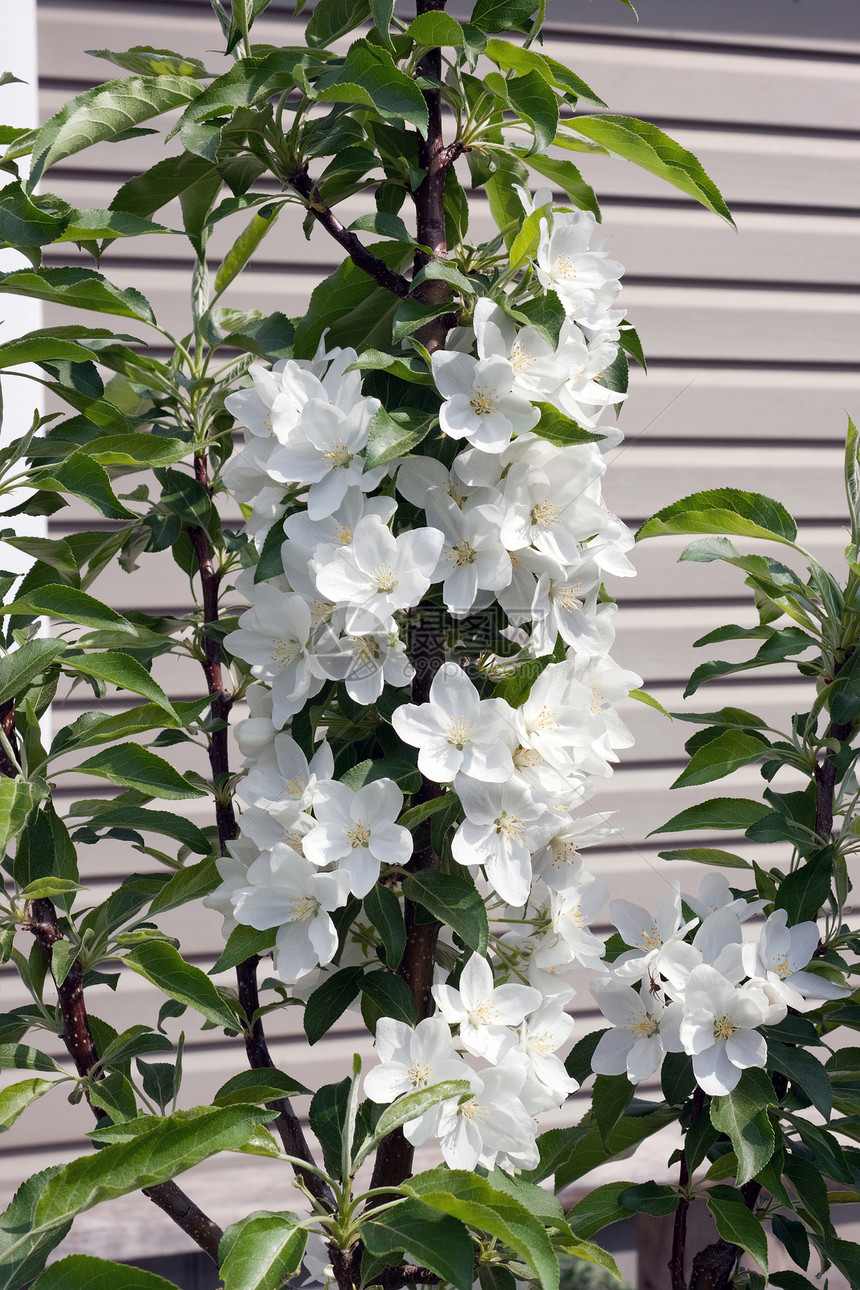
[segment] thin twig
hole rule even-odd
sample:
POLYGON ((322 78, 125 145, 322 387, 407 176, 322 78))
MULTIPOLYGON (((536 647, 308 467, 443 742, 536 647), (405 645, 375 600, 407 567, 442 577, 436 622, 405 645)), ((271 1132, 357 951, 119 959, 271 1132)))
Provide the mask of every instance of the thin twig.
MULTIPOLYGON (((57 987, 58 1003, 63 1022, 62 1039, 79 1075, 91 1079, 103 1079, 104 1073, 96 1069, 98 1056, 86 1009, 81 966, 76 958, 63 981, 57 987)), ((218 1251, 223 1232, 184 1192, 173 1180, 141 1189, 143 1194, 161 1209, 218 1265, 218 1251)), ((53 945, 63 938, 54 904, 46 898, 32 901, 29 929, 41 947, 50 967, 52 963, 53 945)), ((107 1116, 107 1112, 92 1103, 87 1093, 87 1100, 98 1123, 107 1116)))
MULTIPOLYGON (((232 695, 225 687, 220 643, 214 635, 205 633, 203 666, 209 694, 213 697, 211 713, 216 728, 209 732, 208 753, 215 794, 215 810, 221 856, 228 853, 228 844, 236 838, 238 830, 234 809, 225 787, 230 775, 228 734, 228 721, 233 702, 232 695)), ((274 1069, 276 1065, 270 1055, 261 1019, 255 1016, 259 1008, 257 977, 258 956, 253 956, 237 966, 238 995, 246 1018, 245 1042, 248 1061, 251 1069, 274 1069)), ((196 555, 200 575, 204 627, 219 623, 220 573, 216 570, 212 545, 208 535, 202 527, 189 526, 188 534, 196 555)), ((287 1154, 315 1164, 299 1120, 288 1098, 268 1104, 277 1114, 275 1126, 287 1154)), ((311 1195, 328 1208, 334 1208, 334 1199, 327 1184, 313 1172, 297 1170, 311 1195)), ((212 493, 206 453, 197 453, 194 459, 195 478, 211 497, 212 493)))
POLYGON ((365 272, 381 286, 401 298, 405 298, 410 293, 410 283, 404 276, 391 269, 383 260, 373 254, 354 233, 350 232, 320 197, 315 184, 304 169, 288 178, 289 185, 307 201, 308 207, 315 219, 345 250, 354 264, 365 272))

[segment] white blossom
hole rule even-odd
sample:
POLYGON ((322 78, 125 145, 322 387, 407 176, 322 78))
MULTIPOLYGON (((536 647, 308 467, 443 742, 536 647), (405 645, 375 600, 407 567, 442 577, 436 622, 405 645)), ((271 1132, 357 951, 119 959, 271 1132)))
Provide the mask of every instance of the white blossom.
POLYGON ((316 823, 304 839, 303 852, 316 865, 337 864, 339 871, 347 877, 352 893, 363 899, 379 878, 381 864, 401 865, 406 863, 412 854, 412 838, 408 829, 395 823, 402 809, 403 795, 392 779, 383 778, 371 782, 354 791, 338 781, 330 780, 318 785, 314 793, 313 810, 316 823))
POLYGON ((463 779, 454 784, 466 815, 453 838, 451 846, 454 859, 465 866, 483 866, 491 887, 509 904, 516 907, 527 902, 532 880, 532 854, 545 843, 557 827, 557 819, 531 791, 514 783, 481 783, 476 779, 463 779))
MULTIPOLYGON (((379 1064, 368 1072, 364 1081, 365 1094, 374 1102, 389 1103, 403 1094, 413 1092, 450 1080, 468 1080, 472 1072, 455 1051, 450 1029, 443 1017, 436 1015, 421 1020, 414 1029, 403 1022, 387 1016, 381 1017, 377 1024, 375 1043, 379 1064)), ((415 1145, 419 1145, 436 1132, 444 1103, 440 1103, 404 1125, 404 1136, 415 1145)))
POLYGON ((273 719, 276 726, 281 727, 300 710, 307 698, 321 688, 321 681, 314 676, 309 664, 309 652, 311 644, 311 613, 304 599, 296 594, 284 592, 266 583, 259 583, 255 590, 254 604, 239 616, 239 629, 227 634, 223 642, 227 650, 248 662, 255 677, 270 684, 273 698, 273 719))
POLYGON ((393 712, 392 723, 397 734, 405 742, 418 748, 418 767, 426 777, 440 783, 453 782, 457 776, 468 776, 491 782, 501 782, 510 778, 513 772, 511 754, 512 734, 509 705, 499 698, 481 700, 476 688, 463 669, 453 663, 439 668, 431 684, 428 703, 402 705, 393 712))
POLYGON ((510 442, 513 435, 524 433, 532 429, 539 419, 539 412, 528 399, 514 389, 514 369, 508 359, 496 357, 480 360, 458 351, 442 350, 432 354, 432 372, 437 388, 445 401, 440 410, 440 424, 444 433, 454 439, 466 438, 474 445, 487 452, 501 452, 510 442))
POLYGON ((457 988, 444 984, 432 986, 433 997, 447 1023, 452 1026, 459 1025, 460 1042, 469 1052, 493 1062, 497 1061, 510 1035, 506 1027, 519 1025, 527 1014, 540 1006, 541 997, 538 991, 522 984, 510 983, 495 987, 492 969, 486 958, 473 953, 463 968, 457 988))
POLYGON ((430 584, 444 540, 441 531, 431 528, 419 528, 395 537, 377 515, 364 516, 355 526, 352 542, 335 554, 318 570, 317 583, 320 593, 334 603, 347 607, 347 629, 369 611, 381 622, 397 611, 409 608, 418 603, 430 584))
POLYGON ((329 913, 344 904, 348 894, 348 881, 342 873, 323 873, 287 845, 279 844, 253 862, 247 871, 247 884, 234 892, 233 900, 236 922, 261 930, 277 928, 274 962, 276 973, 287 983, 293 982, 319 965, 329 963, 337 951, 338 937, 329 913))
POLYGON ((634 1085, 653 1075, 661 1065, 664 1052, 683 1052, 680 1036, 680 1027, 684 1012, 683 1004, 676 1002, 664 1002, 659 994, 652 994, 645 984, 639 994, 632 987, 612 977, 603 977, 591 983, 590 988, 595 1000, 612 1027, 602 1035, 592 1056, 592 1070, 597 1074, 614 1075, 625 1074, 634 1085))
POLYGON ((777 909, 769 916, 761 931, 758 943, 747 943, 742 950, 746 972, 756 985, 768 984, 770 991, 788 1007, 804 1012, 818 1005, 813 1001, 845 997, 851 991, 816 973, 804 970, 818 947, 820 936, 817 924, 812 920, 787 927, 787 912, 783 909, 777 909))
POLYGON ((456 1104, 445 1104, 439 1119, 438 1133, 444 1161, 453 1169, 472 1170, 479 1164, 492 1169, 500 1155, 516 1157, 523 1168, 533 1167, 540 1157, 535 1144, 535 1124, 519 1097, 525 1083, 527 1073, 526 1064, 517 1065, 509 1059, 502 1064, 471 1075, 474 1096, 456 1104))
POLYGON ((685 1051, 693 1057, 693 1069, 697 1083, 709 1096, 725 1096, 737 1086, 743 1069, 765 1066, 767 1058, 767 1041, 757 1028, 764 1023, 773 1024, 780 1019, 763 990, 751 985, 734 986, 713 967, 701 965, 690 974, 685 991, 685 1012, 680 1025, 680 1038, 685 1051))

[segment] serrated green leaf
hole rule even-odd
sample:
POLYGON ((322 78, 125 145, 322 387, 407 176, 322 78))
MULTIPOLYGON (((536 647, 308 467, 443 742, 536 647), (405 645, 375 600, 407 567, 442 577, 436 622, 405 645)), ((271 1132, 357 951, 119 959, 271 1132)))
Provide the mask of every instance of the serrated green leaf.
POLYGON ((330 1028, 359 994, 363 973, 360 967, 346 967, 331 973, 311 995, 307 1002, 304 1017, 304 1029, 310 1045, 316 1043, 330 1028))
POLYGON ((469 21, 484 32, 491 33, 507 30, 522 26, 538 7, 538 0, 478 0, 469 21))
POLYGON ((507 94, 511 106, 532 129, 534 140, 532 147, 525 158, 548 148, 554 140, 558 125, 559 113, 558 96, 538 70, 531 70, 509 78, 507 82, 507 94))
POLYGON ((462 876, 444 874, 436 870, 425 870, 410 875, 404 879, 402 890, 405 897, 424 908, 437 919, 451 927, 469 948, 482 955, 486 953, 489 931, 486 907, 472 880, 462 876))
POLYGON ((200 86, 186 76, 157 75, 126 78, 108 82, 75 96, 40 128, 33 145, 33 158, 28 184, 32 191, 44 172, 58 162, 98 142, 107 140, 155 116, 177 108, 183 108, 200 92, 200 86))
POLYGON ((45 1184, 59 1172, 60 1166, 52 1166, 30 1177, 18 1189, 9 1205, 0 1217, 0 1290, 19 1290, 20 1286, 27 1284, 43 1269, 47 1255, 62 1240, 69 1229, 70 1223, 58 1225, 46 1231, 35 1232, 33 1221, 35 1210, 45 1184))
POLYGON ((323 48, 363 23, 370 14, 370 0, 321 0, 315 7, 307 26, 305 35, 309 45, 313 48, 323 48))
POLYGON ((407 455, 422 442, 438 422, 438 415, 424 410, 406 407, 396 409, 390 413, 383 408, 377 410, 370 422, 366 455, 368 469, 373 469, 398 457, 407 455))
POLYGON ((665 534, 680 535, 696 533, 725 534, 767 539, 790 545, 795 541, 797 531, 794 520, 782 505, 761 494, 729 488, 721 488, 694 493, 664 508, 644 523, 636 534, 636 541, 665 534))
POLYGON ((727 730, 696 750, 687 766, 672 784, 672 788, 697 786, 723 778, 736 770, 761 760, 768 752, 769 744, 760 736, 740 731, 727 730))
POLYGON ((544 1227, 521 1203, 510 1196, 493 1188, 487 1181, 467 1171, 440 1168, 414 1176, 403 1185, 406 1191, 424 1203, 500 1240, 525 1262, 545 1290, 558 1290, 559 1280, 558 1260, 544 1227))
POLYGON ((17 270, 0 276, 0 292, 43 300, 68 307, 86 309, 151 323, 155 321, 151 306, 141 293, 131 288, 123 290, 116 287, 95 270, 72 267, 17 270))
POLYGON ((33 1284, 30 1290, 120 1290, 168 1290, 178 1290, 175 1284, 154 1273, 124 1264, 119 1264, 84 1254, 74 1254, 54 1262, 33 1284))
POLYGON ((362 1224, 362 1238, 369 1252, 378 1256, 408 1252, 410 1257, 459 1290, 471 1290, 474 1274, 475 1248, 465 1225, 457 1219, 415 1200, 406 1200, 396 1204, 378 1217, 362 1224))
POLYGON ((0 704, 15 697, 25 689, 35 677, 46 670, 67 648, 66 642, 50 639, 38 638, 26 642, 17 649, 0 659, 0 704))
POLYGON ((209 975, 216 975, 233 967, 253 956, 265 953, 274 947, 277 929, 273 928, 261 931, 240 924, 230 933, 225 948, 214 965, 210 970, 209 975))
POLYGON ((443 1102, 456 1098, 467 1096, 471 1093, 471 1086, 468 1080, 448 1080, 406 1094, 400 1097, 383 1111, 378 1121, 373 1135, 362 1148, 355 1163, 360 1163, 388 1134, 443 1102))
POLYGON ((706 173, 697 158, 654 125, 634 118, 607 114, 594 117, 577 116, 566 119, 566 126, 596 143, 611 153, 633 162, 691 196, 735 228, 732 216, 719 190, 706 173))
POLYGON ((219 1246, 220 1274, 224 1284, 224 1290, 275 1290, 296 1273, 300 1266, 307 1238, 307 1231, 297 1225, 299 1220, 291 1213, 257 1212, 226 1229, 219 1246))
POLYGON ((668 860, 688 860, 703 864, 712 865, 722 868, 737 869, 752 869, 751 863, 739 856, 721 849, 709 848, 686 848, 658 853, 661 858, 668 860))
POLYGON ((537 402, 533 405, 541 412, 540 420, 533 429, 533 433, 557 446, 572 446, 603 441, 605 435, 583 429, 574 421, 562 413, 551 404, 537 402))
POLYGON ((174 947, 162 941, 151 941, 135 947, 124 959, 126 965, 155 985, 171 998, 198 1011, 213 1025, 231 1030, 238 1030, 236 1015, 224 1000, 207 974, 200 969, 186 962, 174 947))
POLYGON ((744 830, 756 821, 771 813, 768 807, 763 803, 741 798, 716 798, 705 802, 681 812, 672 818, 664 825, 651 831, 649 836, 659 833, 679 832, 694 829, 711 829, 744 830))
POLYGON ((147 45, 135 45, 124 51, 119 52, 106 49, 84 51, 91 56, 108 61, 127 70, 139 75, 173 76, 198 77, 207 75, 205 67, 199 59, 177 53, 171 50, 157 48, 147 45))
POLYGON ((6 1087, 0 1090, 0 1132, 8 1130, 32 1102, 43 1096, 53 1088, 56 1081, 43 1079, 34 1077, 6 1087))
POLYGON ((133 692, 147 698, 160 707, 173 719, 178 722, 178 715, 163 689, 137 660, 130 655, 109 651, 95 651, 85 654, 66 655, 63 661, 64 667, 110 683, 118 688, 133 692))
POLYGON ((64 1074, 63 1068, 54 1059, 37 1049, 24 1044, 2 1043, 0 1047, 0 1069, 25 1069, 55 1072, 64 1074))
POLYGON ((129 742, 102 750, 75 768, 79 772, 104 778, 117 785, 138 790, 148 796, 169 799, 194 798, 207 796, 202 790, 197 788, 177 772, 167 761, 139 745, 129 742))
POLYGON ((0 606, 0 614, 24 614, 32 616, 46 615, 50 617, 93 628, 127 632, 133 636, 137 630, 125 617, 86 593, 60 583, 52 583, 27 593, 10 604, 0 606))
POLYGON ((215 293, 218 297, 243 269, 269 231, 273 228, 285 202, 274 202, 253 215, 250 222, 235 241, 217 270, 215 281, 215 293))
POLYGON ((370 109, 384 120, 405 121, 413 125, 426 137, 427 125, 427 106, 420 90, 413 80, 398 68, 387 51, 360 38, 352 44, 341 66, 324 71, 314 85, 316 101, 339 103, 353 103, 370 109))
POLYGON ((299 1082, 275 1068, 254 1069, 241 1072, 224 1083, 213 1097, 213 1104, 222 1106, 240 1104, 262 1105, 295 1096, 309 1094, 309 1090, 299 1082))
POLYGON ((31 781, 5 778, 0 778, 0 856, 6 851, 9 845, 20 833, 24 827, 31 812, 47 794, 47 785, 40 781, 31 781))
POLYGON ((776 1103, 776 1095, 769 1079, 763 1071, 751 1069, 743 1072, 739 1083, 730 1094, 712 1099, 710 1110, 711 1121, 714 1127, 729 1137, 737 1162, 737 1185, 741 1186, 756 1176, 772 1157, 776 1145, 773 1127, 767 1114, 767 1108, 776 1103))
POLYGON ((743 1203, 734 1201, 719 1199, 710 1193, 708 1200, 708 1205, 713 1215, 720 1235, 724 1240, 737 1245, 748 1252, 760 1266, 766 1276, 768 1272, 767 1239, 762 1224, 743 1203))

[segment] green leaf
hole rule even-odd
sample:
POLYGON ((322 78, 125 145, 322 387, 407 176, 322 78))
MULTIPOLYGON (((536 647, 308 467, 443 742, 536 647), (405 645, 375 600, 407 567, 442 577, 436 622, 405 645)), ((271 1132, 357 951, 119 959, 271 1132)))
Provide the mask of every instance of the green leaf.
POLYGON ((403 880, 402 891, 407 899, 422 906, 434 917, 452 928, 468 948, 482 955, 486 953, 489 935, 488 918, 485 904, 472 881, 464 876, 444 874, 437 870, 425 870, 410 875, 403 880))
MULTIPOLYGON (((348 258, 327 278, 314 289, 305 316, 296 323, 295 352, 298 357, 312 357, 325 329, 329 329, 327 343, 330 347, 336 344, 353 345, 360 350, 364 348, 387 348, 391 342, 391 321, 400 304, 400 298, 377 284, 348 258)), ((410 249, 399 242, 374 243, 373 254, 398 273, 411 258, 410 249)))
POLYGON ((183 459, 189 452, 189 444, 181 440, 149 434, 136 434, 103 436, 82 447, 82 451, 104 466, 139 466, 143 468, 165 467, 183 459))
POLYGON ((296 1080, 275 1068, 245 1070, 225 1082, 213 1097, 213 1104, 223 1106, 240 1104, 261 1105, 300 1095, 309 1094, 309 1090, 296 1080))
POLYGON ((551 404, 537 402, 533 405, 541 412, 540 420, 533 429, 533 433, 557 446, 569 446, 602 441, 606 437, 599 433, 593 433, 582 428, 574 421, 562 413, 551 404))
POLYGON ((663 1216, 674 1212, 678 1205, 678 1195, 671 1186, 658 1184, 652 1180, 644 1183, 625 1188, 618 1196, 619 1203, 634 1212, 641 1212, 656 1216, 663 1216))
POLYGON ((375 1034, 377 1022, 381 1016, 389 1016, 413 1026, 419 1021, 414 995, 405 980, 391 972, 385 971, 373 971, 366 974, 361 981, 362 999, 362 1015, 369 1029, 375 1034))
POLYGON ((553 142, 558 126, 559 112, 557 95, 537 69, 521 74, 507 80, 507 93, 511 106, 532 129, 534 142, 527 156, 547 149, 553 142))
POLYGON ((86 91, 67 101, 60 110, 41 127, 33 145, 33 159, 28 183, 31 192, 45 171, 54 164, 98 142, 107 140, 155 116, 177 108, 182 108, 199 93, 200 87, 186 76, 156 75, 115 80, 86 91))
POLYGON ((384 950, 386 966, 393 971, 398 968, 406 946, 406 932, 400 902, 394 892, 388 887, 378 884, 373 887, 364 900, 364 908, 371 925, 380 936, 384 950))
POLYGON ((666 824, 654 830, 649 834, 677 832, 694 829, 712 829, 743 830, 764 816, 772 813, 765 804, 748 799, 738 798, 716 798, 692 807, 671 818, 666 824))
POLYGON ((730 1094, 712 1099, 710 1110, 711 1121, 714 1127, 729 1137, 737 1160, 737 1185, 742 1186, 756 1176, 772 1157, 776 1145, 774 1131, 766 1109, 775 1104, 777 1099, 771 1082, 763 1071, 754 1068, 744 1071, 736 1088, 730 1094))
POLYGON ((513 70, 522 73, 534 71, 541 75, 548 83, 578 98, 583 98, 600 107, 606 107, 605 103, 577 76, 560 62, 540 52, 492 37, 487 43, 485 52, 488 58, 505 71, 513 70))
POLYGON ((484 32, 490 33, 513 29, 522 26, 538 7, 538 0, 478 0, 469 21, 484 32))
MULTIPOLYGON (((109 478, 104 468, 84 451, 76 451, 62 461, 49 467, 42 473, 34 474, 31 481, 35 487, 53 491, 69 492, 85 501, 108 519, 136 519, 135 513, 122 505, 112 490, 109 478)), ((92 420, 92 407, 86 409, 92 420)))
POLYGON ((160 224, 127 212, 93 208, 71 211, 62 235, 55 239, 56 243, 71 242, 92 242, 97 240, 139 236, 145 234, 170 234, 176 231, 160 224))
POLYGON ((63 1068, 51 1057, 37 1049, 23 1044, 0 1043, 0 1069, 25 1069, 55 1072, 64 1074, 63 1068))
POLYGON ((76 771, 104 778, 117 785, 138 790, 148 796, 169 799, 194 798, 207 796, 202 790, 197 788, 184 778, 163 758, 135 743, 124 743, 101 751, 76 767, 76 771))
POLYGON ((565 1241, 561 1248, 565 1254, 578 1260, 583 1261, 599 1266, 609 1273, 613 1278, 620 1282, 625 1279, 616 1261, 610 1253, 590 1241, 578 1240, 571 1242, 565 1241))
POLYGON ((131 288, 123 290, 115 286, 100 274, 90 269, 66 267, 17 270, 0 276, 0 292, 44 300, 50 303, 130 318, 154 324, 154 315, 148 302, 140 292, 131 288))
POLYGON ((310 48, 323 48, 363 23, 370 14, 370 0, 321 0, 315 7, 304 34, 310 48))
MULTIPOLYGON (((96 829, 119 828, 133 829, 143 832, 151 831, 173 838, 198 854, 208 855, 212 849, 212 845, 207 837, 192 821, 167 811, 151 810, 135 805, 114 807, 110 804, 108 809, 100 812, 90 825, 96 829)), ((188 879, 181 876, 192 871, 180 870, 160 892, 158 908, 162 911, 171 905, 160 903, 162 893, 165 901, 173 901, 179 891, 184 890, 188 879)))
POLYGON ((610 1136, 634 1095, 635 1090, 626 1075, 599 1075, 595 1077, 592 1101, 592 1115, 599 1132, 604 1147, 608 1148, 610 1136))
POLYGON ((35 1077, 6 1087, 0 1090, 0 1132, 7 1131, 33 1101, 43 1096, 54 1087, 55 1081, 35 1077))
POLYGON ((297 1226, 298 1220, 292 1213, 257 1212, 227 1228, 219 1246, 220 1275, 224 1283, 224 1290, 276 1290, 299 1270, 307 1239, 307 1231, 297 1226))
MULTIPOLYGON (((777 908, 786 909, 789 925, 817 918, 830 893, 833 868, 832 848, 824 848, 806 860, 804 864, 784 876, 780 884, 775 902, 777 908)), ((776 819, 785 819, 777 814, 776 819)))
POLYGON ((549 203, 535 210, 524 219, 518 232, 511 243, 509 250, 509 261, 511 268, 516 268, 525 260, 531 257, 538 243, 540 235, 540 222, 552 208, 549 203))
POLYGON ((833 1089, 828 1071, 820 1061, 802 1048, 780 1042, 768 1037, 768 1066, 789 1078, 810 1100, 815 1107, 826 1119, 830 1119, 833 1103, 833 1089))
POLYGON ((58 1225, 46 1231, 35 1232, 33 1222, 35 1210, 45 1184, 59 1172, 60 1166, 52 1166, 28 1178, 18 1189, 9 1205, 0 1217, 0 1290, 19 1290, 20 1286, 27 1284, 42 1270, 48 1253, 62 1240, 69 1229, 70 1223, 58 1225))
POLYGON ((24 691, 34 678, 44 672, 68 648, 65 642, 52 639, 38 638, 26 642, 0 660, 0 703, 4 703, 8 700, 17 696, 24 691))
POLYGON ((462 24, 446 13, 439 11, 432 11, 421 14, 408 24, 405 33, 419 44, 429 48, 445 46, 463 48, 465 41, 462 24))
POLYGON ((438 1168, 413 1177, 402 1185, 404 1190, 430 1206, 496 1238, 506 1245, 526 1263, 545 1290, 558 1290, 559 1280, 558 1260, 544 1227, 521 1203, 510 1196, 493 1188, 487 1181, 467 1171, 438 1168))
POLYGON ((366 454, 367 468, 371 469, 387 463, 395 458, 409 454, 422 442, 438 422, 438 414, 419 409, 407 407, 398 408, 390 413, 380 407, 371 419, 366 454))
POLYGON ((304 1028, 309 1043, 313 1044, 323 1037, 358 995, 361 988, 363 970, 359 967, 353 966, 340 969, 328 975, 322 983, 308 998, 304 1016, 304 1028))
POLYGON ((244 267, 266 235, 274 226, 285 202, 274 202, 253 215, 250 222, 236 240, 219 267, 215 279, 215 295, 220 295, 244 267))
POLYGON ((207 75, 205 67, 198 59, 168 50, 145 45, 135 45, 125 51, 117 52, 106 49, 84 51, 92 56, 103 59, 134 73, 140 75, 199 77, 207 75))
POLYGON ((277 928, 266 929, 261 931, 240 924, 233 929, 228 938, 225 948, 214 965, 210 970, 209 975, 215 975, 234 967, 251 957, 272 950, 275 944, 277 928))
POLYGON ((594 117, 576 116, 566 119, 566 126, 596 143, 611 153, 634 163, 691 196, 735 228, 731 214, 717 187, 706 173, 697 158, 652 124, 633 118, 607 114, 594 117))
POLYGON ((364 1159, 388 1134, 443 1102, 456 1098, 458 1099, 471 1094, 471 1086, 468 1080, 448 1080, 401 1096, 383 1111, 377 1123, 374 1134, 363 1146, 357 1159, 357 1163, 364 1159))
POLYGON ((458 1290, 471 1290, 474 1274, 475 1248, 466 1226, 455 1218, 414 1200, 405 1200, 393 1206, 376 1219, 362 1224, 362 1238, 368 1250, 376 1256, 406 1253, 420 1266, 426 1267, 458 1290))
POLYGON ((566 1218, 572 1230, 577 1237, 586 1238, 597 1233, 605 1227, 619 1220, 630 1217, 634 1212, 621 1202, 620 1197, 627 1191, 636 1191, 635 1185, 627 1182, 612 1182, 593 1189, 567 1212, 566 1218))
POLYGON ((34 1218, 34 1230, 38 1232, 65 1223, 71 1218, 101 1202, 172 1178, 217 1153, 242 1149, 264 1113, 247 1105, 215 1109, 208 1108, 176 1113, 130 1139, 102 1147, 97 1153, 84 1156, 63 1167, 43 1187, 34 1218))
POLYGON ((593 189, 583 178, 579 170, 572 162, 533 153, 519 153, 531 168, 561 188, 567 195, 576 207, 593 212, 598 220, 602 218, 598 199, 593 189))
POLYGON ((124 1264, 120 1264, 83 1254, 74 1254, 54 1262, 33 1284, 30 1290, 116 1290, 120 1287, 124 1290, 177 1290, 175 1284, 154 1273, 124 1264))
POLYGON ((369 108, 384 120, 404 121, 414 125, 425 138, 427 130, 427 107, 423 95, 413 79, 397 68, 390 54, 385 50, 361 38, 352 44, 342 65, 323 72, 315 84, 315 97, 319 102, 352 103, 369 108))
POLYGON ((177 1001, 198 1011, 213 1025, 234 1031, 238 1029, 236 1015, 224 1000, 207 974, 200 969, 186 962, 173 946, 163 941, 150 941, 136 947, 125 956, 125 964, 177 1001))
POLYGON ((740 768, 762 760, 770 746, 761 736, 739 731, 727 730, 696 750, 687 766, 672 784, 672 788, 701 785, 725 777, 740 768))
POLYGON ((662 509, 643 524, 636 534, 636 540, 667 534, 678 535, 696 533, 727 534, 772 540, 789 545, 793 543, 797 533, 796 525, 787 510, 780 504, 763 495, 730 488, 721 488, 695 493, 662 509))
POLYGON ((26 823, 30 813, 47 794, 47 787, 42 781, 27 781, 2 777, 0 781, 0 856, 8 849, 10 843, 20 834, 26 823))
MULTIPOLYGON (((53 618, 76 623, 90 628, 127 632, 133 636, 136 632, 134 626, 123 616, 89 595, 74 588, 56 582, 31 591, 10 604, 0 606, 0 614, 24 614, 32 616, 46 615, 53 618)), ((50 642, 38 642, 46 646, 50 642)))
POLYGON ((721 1238, 749 1252, 767 1276, 768 1271, 767 1248, 767 1238, 760 1220, 741 1202, 719 1199, 710 1193, 708 1199, 708 1205, 714 1217, 721 1238))
POLYGON ((662 852, 658 853, 661 858, 668 860, 690 860, 697 863, 732 869, 752 869, 750 862, 735 854, 720 849, 708 848, 686 848, 677 850, 662 852))
POLYGON ((585 1129, 569 1156, 556 1164, 555 1173, 557 1189, 565 1187, 598 1165, 629 1152, 647 1137, 677 1118, 677 1112, 671 1108, 650 1109, 652 1104, 634 1104, 635 1114, 628 1113, 622 1116, 610 1133, 608 1148, 603 1145, 598 1128, 589 1124, 575 1127, 585 1129))
POLYGON ((178 716, 164 691, 141 664, 130 655, 111 651, 101 651, 82 654, 67 655, 62 662, 65 667, 110 683, 119 688, 139 694, 149 699, 163 709, 172 718, 178 722, 178 716))

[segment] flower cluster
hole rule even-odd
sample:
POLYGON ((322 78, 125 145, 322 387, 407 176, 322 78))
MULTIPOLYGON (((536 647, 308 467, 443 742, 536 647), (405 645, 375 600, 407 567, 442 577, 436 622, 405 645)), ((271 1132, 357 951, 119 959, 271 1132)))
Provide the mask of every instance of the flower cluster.
POLYGON ((736 1087, 745 1068, 765 1066, 768 1046, 760 1028, 780 1023, 790 1008, 803 1012, 816 1005, 811 1001, 842 997, 849 992, 822 975, 806 970, 820 941, 817 924, 809 920, 789 927, 785 909, 777 909, 765 921, 756 940, 744 940, 742 925, 760 912, 767 902, 736 897, 723 876, 714 874, 703 880, 698 898, 684 896, 687 906, 701 916, 686 920, 680 890, 658 905, 658 916, 622 898, 610 902, 610 917, 628 948, 616 959, 608 973, 591 984, 592 995, 612 1027, 601 1035, 591 1061, 595 1073, 624 1074, 635 1084, 656 1074, 667 1051, 690 1054, 696 1081, 706 1094, 723 1097, 736 1087))
MULTIPOLYGON (((508 297, 478 299, 470 327, 456 328, 431 360, 441 433, 427 451, 372 464, 378 401, 364 393, 354 350, 320 348, 312 361, 250 367, 251 387, 229 397, 227 406, 245 430, 245 447, 226 465, 225 480, 245 507, 252 551, 280 552, 280 571, 270 577, 253 561, 235 581, 249 605, 224 645, 250 668, 249 716, 235 731, 245 762, 239 837, 219 864, 222 882, 207 902, 225 915, 225 932, 237 924, 273 931, 275 972, 304 1000, 335 966, 379 967, 377 932, 360 921, 331 915, 368 895, 381 877, 396 888, 412 855, 412 836, 400 821, 404 797, 394 779, 338 775, 328 741, 299 745, 290 723, 329 682, 339 683, 354 704, 372 706, 387 688, 404 690, 414 679, 406 635, 415 607, 434 605, 454 638, 461 619, 498 605, 512 656, 492 655, 471 675, 454 659, 439 667, 422 703, 403 695, 386 710, 402 754, 458 808, 448 838, 450 861, 472 873, 492 919, 488 949, 448 976, 459 955, 441 933, 433 1013, 414 1027, 383 1015, 375 1031, 380 1064, 366 1076, 367 1096, 382 1102, 447 1079, 467 1079, 472 1095, 434 1106, 405 1127, 410 1142, 437 1137, 446 1160, 455 1167, 535 1164, 535 1115, 559 1106, 577 1087, 558 1055, 571 1033, 569 971, 581 967, 602 973, 595 995, 618 1026, 599 1042, 595 1069, 628 1070, 641 1080, 654 1071, 665 1046, 687 1046, 702 1083, 757 1057, 759 1040, 743 1039, 785 1005, 763 966, 755 970, 733 950, 715 962, 711 918, 740 924, 742 900, 704 919, 694 939, 676 896, 637 940, 625 901, 612 904, 613 915, 632 950, 606 969, 604 942, 591 927, 609 896, 607 885, 584 868, 580 851, 613 833, 604 815, 582 810, 631 738, 615 706, 642 682, 611 659, 615 607, 601 592, 605 574, 630 576, 631 535, 602 501, 603 447, 619 440, 611 429, 599 445, 580 432, 625 396, 600 379, 617 358, 623 313, 616 308, 622 269, 591 243, 593 215, 558 211, 542 220, 533 276, 565 317, 555 334, 530 322, 508 297), (715 973, 726 983, 710 1022, 701 1018, 715 973), (525 663, 532 685, 494 690, 490 679, 516 675, 525 663), (722 1034, 719 1063, 701 1037, 708 1026, 722 1034), (547 426, 573 428, 565 445, 547 426), (645 974, 660 988, 636 991, 645 974)), ((756 953, 777 944, 776 923, 756 953)))

